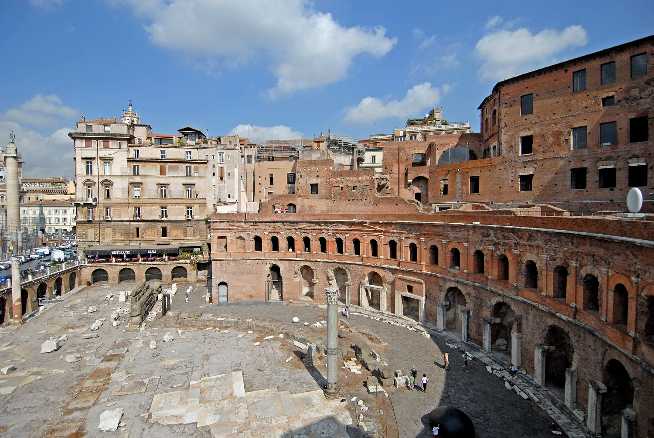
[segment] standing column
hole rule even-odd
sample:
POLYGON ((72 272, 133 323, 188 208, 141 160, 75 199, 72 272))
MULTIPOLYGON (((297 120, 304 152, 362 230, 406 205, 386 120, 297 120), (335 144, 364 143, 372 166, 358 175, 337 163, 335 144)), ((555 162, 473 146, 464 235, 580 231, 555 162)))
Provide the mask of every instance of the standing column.
POLYGON ((461 338, 462 342, 468 342, 468 335, 469 319, 470 313, 468 309, 462 309, 461 312, 461 338))
POLYGON ((565 371, 565 382, 564 395, 565 405, 572 410, 575 410, 576 398, 577 374, 575 368, 567 368, 565 371))
POLYGON ((511 332, 511 363, 514 368, 519 369, 521 366, 521 341, 522 335, 514 329, 511 332))
POLYGON ((327 395, 334 395, 338 390, 337 386, 338 378, 338 326, 339 322, 338 307, 338 287, 328 286, 325 290, 327 301, 327 386, 326 391, 327 395))
POLYGON ((491 352, 491 347, 492 349, 491 342, 491 320, 484 318, 483 321, 483 347, 484 351, 489 352, 491 352))
POLYGON ((6 146, 5 151, 6 187, 7 204, 6 215, 7 221, 6 223, 10 244, 13 249, 11 253, 14 255, 20 254, 22 250, 22 246, 19 197, 19 158, 17 148, 14 141, 15 137, 13 133, 10 136, 10 143, 6 146))
POLYGON ((14 322, 22 322, 22 312, 21 289, 20 266, 20 260, 16 257, 11 257, 11 280, 12 300, 13 314, 14 322))
POLYGON ((546 347, 542 345, 535 346, 534 355, 534 378, 537 384, 544 386, 545 384, 546 363, 546 359, 545 355, 546 351, 546 347))
POLYGON ((601 434, 601 419, 602 397, 607 390, 605 385, 597 381, 590 381, 588 387, 587 423, 588 431, 594 434, 601 434))
POLYGON ((438 332, 439 331, 444 331, 445 329, 446 313, 446 306, 442 303, 437 306, 437 318, 436 323, 438 332))
POLYGON ((634 410, 630 408, 623 409, 621 420, 621 438, 630 438, 636 433, 633 431, 635 420, 636 414, 634 410))

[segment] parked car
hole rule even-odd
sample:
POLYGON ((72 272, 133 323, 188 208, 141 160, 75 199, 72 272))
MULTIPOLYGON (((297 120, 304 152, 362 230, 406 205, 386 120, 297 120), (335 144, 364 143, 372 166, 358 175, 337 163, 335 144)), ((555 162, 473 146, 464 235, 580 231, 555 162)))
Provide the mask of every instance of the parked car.
POLYGON ((11 264, 8 262, 3 262, 1 263, 0 264, 0 270, 9 270, 11 268, 11 264))
POLYGON ((65 255, 63 251, 58 249, 56 249, 51 251, 50 257, 53 262, 61 262, 65 260, 65 255))

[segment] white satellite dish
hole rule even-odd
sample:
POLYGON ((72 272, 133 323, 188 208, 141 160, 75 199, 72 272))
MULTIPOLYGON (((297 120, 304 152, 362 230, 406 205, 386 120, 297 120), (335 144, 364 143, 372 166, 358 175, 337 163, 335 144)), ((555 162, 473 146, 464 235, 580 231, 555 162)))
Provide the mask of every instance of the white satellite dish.
POLYGON ((630 213, 637 213, 641 210, 643 202, 643 197, 642 193, 639 188, 633 187, 627 193, 626 201, 627 207, 630 213))

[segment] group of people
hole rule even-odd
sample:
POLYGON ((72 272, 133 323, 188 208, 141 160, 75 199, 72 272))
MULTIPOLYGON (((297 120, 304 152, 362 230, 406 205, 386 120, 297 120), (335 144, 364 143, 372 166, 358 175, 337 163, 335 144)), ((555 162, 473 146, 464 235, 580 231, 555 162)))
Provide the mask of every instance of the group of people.
POLYGON ((408 381, 407 383, 408 389, 412 390, 414 389, 421 390, 426 393, 427 385, 429 380, 425 373, 418 383, 418 373, 416 369, 412 368, 410 373, 408 377, 408 381))

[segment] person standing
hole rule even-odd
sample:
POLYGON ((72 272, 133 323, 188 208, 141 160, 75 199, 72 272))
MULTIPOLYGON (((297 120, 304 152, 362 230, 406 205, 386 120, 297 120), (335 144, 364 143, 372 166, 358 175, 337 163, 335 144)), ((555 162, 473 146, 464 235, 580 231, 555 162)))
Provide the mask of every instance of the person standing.
POLYGON ((422 384, 422 388, 423 392, 426 392, 427 384, 429 380, 426 375, 427 374, 423 374, 421 381, 422 384))
POLYGON ((442 355, 444 367, 445 371, 449 369, 449 355, 447 352, 443 352, 442 355))

